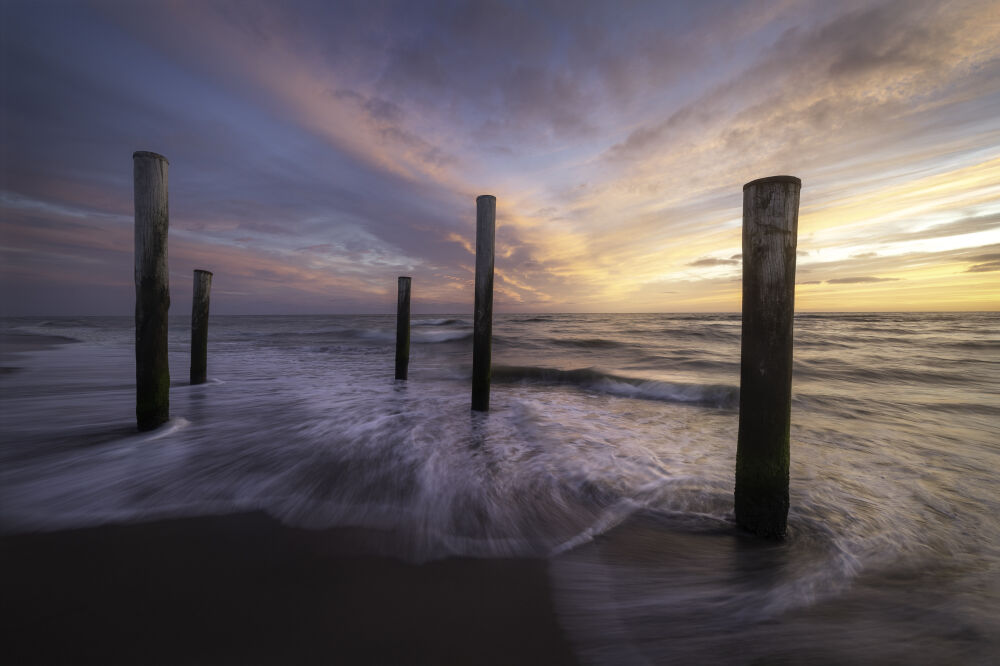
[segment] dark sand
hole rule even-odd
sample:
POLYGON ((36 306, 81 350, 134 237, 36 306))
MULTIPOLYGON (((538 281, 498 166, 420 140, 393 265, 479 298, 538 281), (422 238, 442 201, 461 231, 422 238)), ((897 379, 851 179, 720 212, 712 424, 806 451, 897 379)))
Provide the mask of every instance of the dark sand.
POLYGON ((482 560, 457 558, 416 565, 369 555, 372 536, 353 530, 312 531, 285 527, 261 512, 228 516, 170 520, 136 525, 114 525, 60 532, 0 537, 0 619, 5 637, 0 642, 0 663, 259 664, 569 664, 575 661, 555 617, 549 593, 545 560, 482 560))

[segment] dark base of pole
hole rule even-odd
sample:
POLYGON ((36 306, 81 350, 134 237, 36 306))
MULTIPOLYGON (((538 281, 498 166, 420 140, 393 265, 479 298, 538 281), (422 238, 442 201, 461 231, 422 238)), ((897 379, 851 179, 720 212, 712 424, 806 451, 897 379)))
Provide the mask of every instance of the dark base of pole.
POLYGON ((169 393, 169 378, 166 378, 155 390, 156 396, 145 400, 140 397, 137 402, 136 409, 137 426, 139 431, 147 431, 155 429, 169 420, 169 403, 160 397, 169 393))
POLYGON ((473 392, 471 408, 473 411, 488 412, 490 405, 490 396, 488 388, 487 391, 473 392))
POLYGON ((191 385, 199 385, 207 382, 207 331, 202 330, 193 336, 192 345, 192 357, 189 377, 191 385))
POLYGON ((169 294, 166 289, 145 281, 140 285, 139 296, 142 307, 137 305, 136 328, 136 414, 138 431, 147 431, 159 427, 169 420, 169 401, 170 379, 168 357, 168 336, 167 317, 169 305, 169 294))
POLYGON ((209 270, 195 269, 193 273, 193 289, 191 331, 191 346, 190 385, 204 384, 207 380, 207 353, 210 294, 213 275, 209 270))
POLYGON ((767 538, 780 539, 785 537, 789 504, 788 494, 774 493, 766 496, 760 492, 751 493, 737 487, 735 495, 736 507, 736 521, 739 526, 755 535, 767 538))
POLYGON ((140 432, 145 432, 154 430, 170 420, 160 415, 154 414, 142 415, 137 413, 137 430, 140 432))

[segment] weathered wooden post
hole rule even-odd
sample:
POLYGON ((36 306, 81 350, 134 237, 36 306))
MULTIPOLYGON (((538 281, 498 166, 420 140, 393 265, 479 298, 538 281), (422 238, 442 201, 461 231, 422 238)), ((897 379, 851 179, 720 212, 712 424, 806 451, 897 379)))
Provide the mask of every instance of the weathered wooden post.
POLYGON ((740 403, 735 490, 735 515, 739 525, 761 536, 779 538, 785 535, 789 503, 790 419, 795 270, 800 179, 789 176, 775 176, 747 182, 743 190, 743 285, 740 403))
POLYGON ((136 336, 136 416, 139 430, 151 430, 169 419, 168 312, 170 302, 167 251, 168 223, 168 161, 161 155, 152 152, 138 151, 133 154, 134 176, 134 248, 136 300, 135 314, 136 336))
POLYGON ((195 269, 194 276, 191 327, 191 350, 190 381, 192 385, 204 383, 207 379, 207 348, 210 293, 213 273, 205 270, 195 269))
POLYGON ((490 399, 491 351, 494 259, 496 198, 491 195, 482 195, 477 198, 475 296, 472 395, 472 411, 488 411, 490 399))
POLYGON ((408 372, 409 351, 410 343, 410 307, 411 277, 399 276, 398 281, 396 345, 395 366, 395 379, 407 380, 408 372))

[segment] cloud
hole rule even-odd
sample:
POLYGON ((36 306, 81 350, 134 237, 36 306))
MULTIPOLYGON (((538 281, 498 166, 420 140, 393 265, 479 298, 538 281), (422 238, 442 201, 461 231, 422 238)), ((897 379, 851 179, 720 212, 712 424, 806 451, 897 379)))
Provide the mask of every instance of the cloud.
POLYGON ((415 153, 421 161, 436 167, 450 166, 456 164, 456 158, 439 147, 434 145, 406 127, 406 118, 402 107, 394 102, 376 97, 368 97, 356 91, 347 89, 339 89, 331 93, 334 99, 346 101, 356 106, 370 129, 385 142, 398 144, 415 153))
POLYGON ((826 281, 827 284, 851 284, 874 283, 894 281, 897 281, 901 278, 886 278, 870 276, 865 276, 861 277, 856 277, 834 278, 826 281))
POLYGON ((983 254, 971 256, 968 257, 964 260, 971 262, 993 262, 1000 261, 1000 253, 990 253, 988 254, 983 254))
POLYGON ((996 271, 1000 270, 1000 260, 996 260, 970 266, 966 272, 974 273, 996 271))
POLYGON ((707 267, 733 265, 740 263, 735 257, 727 259, 723 258, 707 257, 703 257, 687 264, 688 266, 701 267, 707 267))
POLYGON ((937 238, 976 233, 1000 228, 1000 213, 984 215, 963 217, 953 221, 934 225, 922 230, 904 233, 894 237, 900 240, 937 238))
POLYGON ((409 17, 409 12, 392 13, 392 41, 385 47, 376 87, 401 103, 424 109, 450 109, 455 129, 463 129, 484 140, 513 139, 547 143, 553 139, 578 136, 593 131, 593 119, 608 97, 601 94, 602 85, 592 77, 596 55, 578 61, 573 69, 557 65, 554 60, 561 57, 546 26, 548 21, 563 21, 569 34, 579 26, 548 3, 526 5, 483 2, 454 5, 426 5, 409 17))
POLYGON ((842 258, 822 260, 822 256, 830 254, 827 250, 819 251, 813 261, 800 262, 797 268, 797 273, 802 280, 825 278, 849 278, 857 276, 876 276, 881 273, 889 272, 909 278, 908 273, 930 270, 939 272, 941 267, 973 263, 983 263, 1000 250, 1000 243, 975 247, 951 247, 945 246, 933 251, 912 251, 886 255, 878 254, 872 257, 861 257, 849 255, 842 258))
MULTIPOLYGON (((806 188, 813 184, 810 171, 830 172, 835 164, 854 159, 861 149, 872 152, 903 148, 918 129, 926 133, 932 126, 945 134, 956 133, 955 121, 942 112, 944 107, 967 103, 974 88, 995 92, 998 86, 989 64, 1000 52, 997 42, 1000 30, 987 18, 988 6, 968 1, 946 6, 926 1, 899 0, 851 9, 811 25, 805 20, 784 31, 771 48, 720 83, 663 118, 651 117, 603 154, 606 161, 625 169, 625 177, 638 182, 662 182, 664 170, 684 169, 698 180, 742 179, 785 170, 805 176, 806 188), (729 156, 724 160, 717 159, 720 151, 729 156)), ((861 176, 855 167, 853 178, 861 176)))
POLYGON ((185 243, 173 258, 200 257, 199 246, 217 250, 233 280, 233 295, 267 287, 275 304, 285 288, 302 308, 378 298, 399 272, 413 273, 425 296, 463 304, 474 232, 474 195, 488 191, 498 195, 498 297, 522 307, 612 307, 732 309, 740 298, 730 279, 739 265, 739 183, 767 173, 791 172, 804 178, 800 235, 800 277, 847 281, 896 274, 913 286, 910 272, 934 266, 971 284, 994 263, 952 250, 960 243, 897 245, 918 240, 980 234, 962 246, 990 244, 1000 226, 994 189, 1000 166, 983 157, 983 149, 1000 141, 993 113, 1000 35, 986 2, 828 2, 633 3, 623 8, 603 3, 519 2, 434 3, 298 2, 126 3, 98 0, 48 11, 30 2, 4 7, 11 26, 0 44, 6 93, 0 103, 0 185, 5 191, 4 243, 16 274, 125 282, 131 210, 130 151, 160 150, 171 159, 171 234, 185 243), (658 300, 653 295, 688 278, 682 297, 658 300))

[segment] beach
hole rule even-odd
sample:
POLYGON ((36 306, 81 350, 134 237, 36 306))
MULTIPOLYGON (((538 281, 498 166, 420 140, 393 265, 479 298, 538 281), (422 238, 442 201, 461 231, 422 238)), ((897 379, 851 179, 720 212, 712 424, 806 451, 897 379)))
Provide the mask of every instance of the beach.
POLYGON ((187 663, 278 664, 340 663, 383 664, 481 663, 486 664, 570 664, 576 662, 553 614, 544 560, 451 559, 419 565, 364 554, 366 536, 349 530, 314 531, 284 527, 260 512, 7 537, 0 540, 3 563, 0 586, 3 592, 2 619, 7 637, 0 648, 2 663, 177 664, 187 663))
POLYGON ((997 499, 997 314, 799 315, 796 322, 789 531, 784 541, 757 539, 733 522, 733 476, 738 403, 739 315, 499 315, 494 331, 494 382, 490 413, 469 413, 470 321, 455 315, 415 316, 409 380, 393 381, 393 317, 216 317, 210 329, 208 383, 186 383, 187 321, 171 324, 171 419, 156 431, 136 433, 130 318, 9 319, 5 332, 31 341, 31 351, 4 349, 4 364, 21 368, 0 378, 0 535, 2 619, 12 637, 0 650, 4 663, 941 663, 990 664, 1000 652, 1000 506, 997 499))

